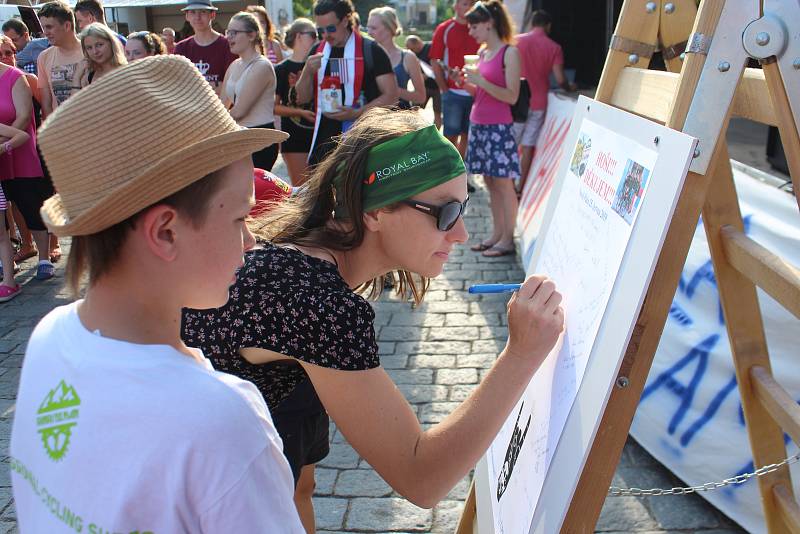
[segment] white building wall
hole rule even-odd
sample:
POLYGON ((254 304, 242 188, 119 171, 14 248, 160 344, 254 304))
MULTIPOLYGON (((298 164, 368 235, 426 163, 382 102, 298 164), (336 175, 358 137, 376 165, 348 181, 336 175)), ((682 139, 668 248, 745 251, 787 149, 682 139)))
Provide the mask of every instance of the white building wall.
POLYGON ((105 9, 106 17, 107 21, 112 28, 117 28, 115 23, 120 22, 127 23, 129 32, 143 31, 148 30, 147 25, 146 8, 140 8, 109 8, 105 9))

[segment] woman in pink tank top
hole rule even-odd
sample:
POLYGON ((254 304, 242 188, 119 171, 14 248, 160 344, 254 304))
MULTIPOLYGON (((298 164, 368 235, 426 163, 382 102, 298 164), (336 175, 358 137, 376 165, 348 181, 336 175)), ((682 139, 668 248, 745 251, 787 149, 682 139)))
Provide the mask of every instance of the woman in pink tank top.
MULTIPOLYGON (((41 218, 39 211, 45 200, 54 194, 50 181, 44 177, 42 166, 36 148, 36 138, 34 121, 32 115, 32 91, 22 71, 0 61, 0 123, 18 128, 27 134, 27 141, 17 146, 6 145, 0 154, 0 186, 6 200, 13 203, 22 215, 28 228, 31 232, 39 253, 39 262, 36 276, 37 280, 44 280, 52 277, 55 269, 50 260, 49 239, 47 229, 41 218)), ((0 52, 5 60, 6 52, 15 50, 13 43, 7 36, 0 36, 0 52)), ((3 285, 0 289, 0 302, 6 296, 11 286, 3 285)), ((4 269, 13 269, 13 265, 4 263, 4 269)))
POLYGON ((518 204, 513 181, 520 176, 517 146, 513 133, 513 121, 510 107, 518 99, 520 79, 520 58, 517 49, 510 44, 513 40, 513 30, 506 8, 499 0, 489 0, 485 2, 478 1, 466 15, 470 34, 482 47, 477 67, 465 66, 466 88, 475 95, 471 113, 466 165, 469 172, 482 175, 490 193, 493 228, 491 236, 470 248, 488 257, 504 256, 515 253, 513 234, 518 204))

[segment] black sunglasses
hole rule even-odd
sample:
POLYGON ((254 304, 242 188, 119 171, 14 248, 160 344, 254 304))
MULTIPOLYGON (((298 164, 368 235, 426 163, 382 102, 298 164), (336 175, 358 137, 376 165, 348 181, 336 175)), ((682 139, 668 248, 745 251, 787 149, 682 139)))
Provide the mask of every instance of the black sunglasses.
POLYGON ((322 27, 317 27, 317 31, 321 36, 324 32, 325 33, 331 34, 336 32, 338 28, 336 24, 332 24, 322 27))
POLYGON ((465 212, 469 198, 468 196, 463 203, 455 201, 452 201, 439 206, 434 205, 414 200, 403 200, 399 202, 436 218, 436 224, 439 231, 450 231, 458 220, 465 212))

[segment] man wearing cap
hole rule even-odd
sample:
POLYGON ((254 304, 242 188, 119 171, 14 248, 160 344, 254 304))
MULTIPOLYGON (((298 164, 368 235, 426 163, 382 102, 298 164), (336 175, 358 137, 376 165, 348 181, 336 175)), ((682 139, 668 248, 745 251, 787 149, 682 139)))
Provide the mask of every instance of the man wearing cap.
POLYGON ((31 334, 22 368, 9 453, 16 515, 20 532, 288 533, 304 534, 293 501, 293 479, 269 411, 253 384, 215 370, 200 350, 187 347, 180 339, 181 308, 209 309, 224 305, 245 251, 256 244, 244 221, 253 203, 253 152, 287 138, 282 131, 240 128, 196 69, 184 58, 163 55, 145 58, 107 75, 63 104, 40 129, 40 145, 58 193, 42 206, 42 217, 53 234, 73 237, 66 277, 74 294, 88 275, 84 298, 50 311, 31 334), (186 129, 181 135, 162 138, 157 146, 151 142, 152 132, 169 128, 178 122, 186 129), (197 105, 185 106, 176 95, 184 95, 197 105))
POLYGON ((198 69, 219 95, 226 70, 237 57, 231 51, 226 37, 213 30, 212 23, 216 16, 217 8, 213 6, 211 0, 188 0, 188 5, 182 9, 188 22, 194 31, 194 35, 187 38, 177 43, 174 53, 187 57, 198 69))

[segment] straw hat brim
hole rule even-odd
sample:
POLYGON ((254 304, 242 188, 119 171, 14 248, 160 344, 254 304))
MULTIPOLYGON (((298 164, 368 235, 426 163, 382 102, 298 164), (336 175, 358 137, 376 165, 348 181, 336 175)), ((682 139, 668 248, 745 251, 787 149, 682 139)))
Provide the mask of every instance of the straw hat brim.
MULTIPOLYGON (((270 129, 254 128, 234 131, 208 138, 180 150, 154 164, 139 175, 128 180, 124 185, 109 191, 90 208, 70 221, 67 211, 59 194, 47 199, 41 209, 41 215, 50 232, 58 236, 89 235, 111 227, 180 190, 203 177, 272 144, 284 141, 289 136, 284 132, 270 129)), ((91 195, 96 193, 86 192, 91 195)))

